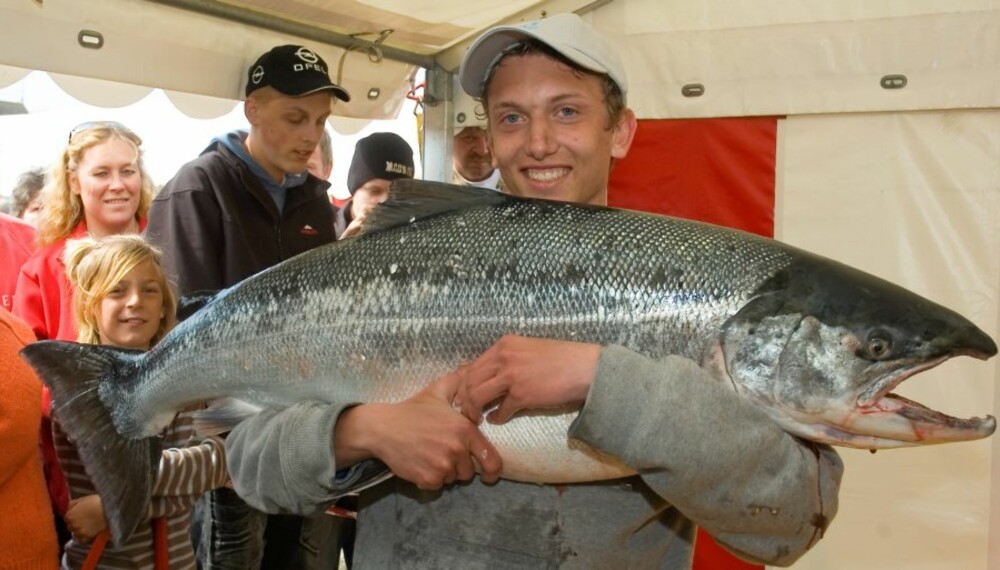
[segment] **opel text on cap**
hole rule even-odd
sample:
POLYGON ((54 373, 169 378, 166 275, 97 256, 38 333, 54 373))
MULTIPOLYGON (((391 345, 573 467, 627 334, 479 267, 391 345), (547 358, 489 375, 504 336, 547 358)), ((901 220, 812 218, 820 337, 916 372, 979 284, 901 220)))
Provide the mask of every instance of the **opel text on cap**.
POLYGON ((460 82, 465 92, 474 97, 482 97, 487 77, 509 47, 528 38, 538 40, 585 69, 601 74, 606 74, 617 84, 623 95, 627 95, 627 76, 620 58, 610 41, 575 14, 564 13, 516 25, 495 27, 487 31, 474 42, 465 55, 459 72, 460 82))
POLYGON ((346 102, 350 100, 350 95, 344 88, 332 82, 329 77, 327 64, 318 54, 306 47, 297 45, 281 45, 273 48, 259 57, 249 69, 245 92, 246 96, 263 87, 270 87, 287 96, 299 97, 326 90, 331 91, 336 98, 346 102))

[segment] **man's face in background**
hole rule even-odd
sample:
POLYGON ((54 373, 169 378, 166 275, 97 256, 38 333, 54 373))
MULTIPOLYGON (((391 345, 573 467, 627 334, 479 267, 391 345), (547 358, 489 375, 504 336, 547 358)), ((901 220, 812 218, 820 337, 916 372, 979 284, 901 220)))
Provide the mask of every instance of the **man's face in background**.
POLYGON ((488 144, 486 131, 479 127, 472 126, 464 128, 453 137, 453 161, 455 171, 466 180, 473 182, 477 182, 487 178, 493 173, 492 155, 488 144))

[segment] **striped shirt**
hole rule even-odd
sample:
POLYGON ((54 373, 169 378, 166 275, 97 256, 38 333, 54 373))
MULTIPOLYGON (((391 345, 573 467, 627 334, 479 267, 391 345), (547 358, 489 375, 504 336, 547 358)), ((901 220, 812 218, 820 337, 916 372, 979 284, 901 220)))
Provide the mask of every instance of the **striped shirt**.
MULTIPOLYGON (((228 480, 223 441, 217 438, 196 438, 193 432, 192 414, 203 407, 180 412, 172 424, 164 431, 163 450, 158 473, 153 489, 149 518, 167 517, 169 565, 172 570, 195 569, 195 559, 189 533, 190 511, 197 499, 206 491, 223 486, 228 480)), ((112 570, 153 570, 154 560, 152 526, 148 519, 139 525, 130 540, 120 548, 115 548, 111 542, 107 543, 97 568, 112 570)), ((71 500, 94 494, 95 489, 75 448, 57 423, 53 421, 53 432, 57 454, 68 483, 71 500)), ((66 545, 63 568, 74 569, 81 567, 90 549, 90 543, 81 544, 71 539, 66 545)))

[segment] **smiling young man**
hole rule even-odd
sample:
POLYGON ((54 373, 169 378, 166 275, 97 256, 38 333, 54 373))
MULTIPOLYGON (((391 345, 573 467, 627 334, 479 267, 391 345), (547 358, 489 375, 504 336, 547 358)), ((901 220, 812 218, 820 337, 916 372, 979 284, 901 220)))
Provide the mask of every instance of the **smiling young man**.
POLYGON ((637 127, 634 113, 625 107, 621 94, 611 94, 615 101, 609 104, 605 98, 606 84, 597 77, 580 72, 549 56, 542 47, 539 51, 507 56, 491 69, 490 92, 481 91, 490 125, 489 136, 495 163, 499 165, 508 194, 600 205, 607 204, 607 184, 612 160, 625 157, 637 127))
MULTIPOLYGON (((146 236, 164 252, 163 266, 182 294, 203 290, 221 290, 297 254, 334 241, 334 210, 326 194, 329 184, 306 171, 311 157, 323 135, 325 124, 335 100, 349 101, 348 92, 330 80, 326 62, 308 47, 283 44, 263 54, 247 69, 244 112, 250 126, 249 132, 238 130, 214 139, 199 157, 183 166, 164 187, 151 206, 146 236)), ((261 568, 307 568, 336 566, 336 545, 328 539, 334 530, 329 518, 268 517, 266 535, 262 532, 263 519, 228 489, 212 492, 204 502, 206 511, 200 533, 195 535, 200 569, 248 569, 262 562, 261 568)), ((192 524, 192 532, 199 533, 199 524, 192 524)))
MULTIPOLYGON (((470 364, 436 382, 408 400, 391 404, 303 403, 281 411, 266 411, 236 427, 226 444, 234 484, 250 502, 267 508, 310 512, 338 489, 353 488, 384 462, 396 477, 360 493, 354 569, 394 568, 445 569, 483 568, 678 569, 691 566, 696 526, 703 526, 729 549, 750 560, 775 565, 790 565, 818 540, 835 512, 842 464, 831 448, 803 442, 782 431, 760 410, 708 376, 696 363, 678 356, 655 361, 622 347, 507 336, 470 364), (570 407, 580 410, 566 437, 623 460, 641 475, 601 482, 564 485, 538 485, 498 479, 503 460, 476 427, 485 406, 500 401, 490 421, 506 421, 515 411, 570 407), (312 445, 292 449, 279 443, 311 439, 312 445)), ((637 128, 634 114, 625 107, 627 87, 623 65, 609 42, 573 14, 486 31, 468 50, 459 75, 464 89, 485 104, 495 161, 511 194, 597 204, 606 204, 608 175, 614 159, 625 156, 637 128)))

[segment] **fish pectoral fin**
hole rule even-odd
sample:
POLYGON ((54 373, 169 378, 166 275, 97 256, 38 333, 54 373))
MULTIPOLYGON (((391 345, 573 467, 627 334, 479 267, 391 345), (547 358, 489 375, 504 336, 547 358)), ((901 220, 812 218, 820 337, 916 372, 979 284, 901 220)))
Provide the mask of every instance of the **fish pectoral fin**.
POLYGON ((209 402, 207 408, 193 414, 193 428, 198 437, 205 437, 227 433, 233 429, 236 425, 260 412, 262 408, 239 399, 233 398, 220 398, 209 402))

